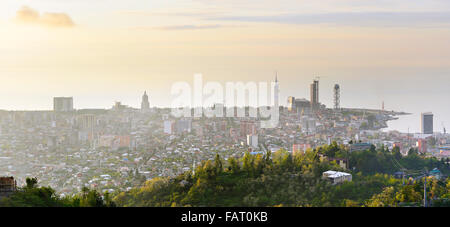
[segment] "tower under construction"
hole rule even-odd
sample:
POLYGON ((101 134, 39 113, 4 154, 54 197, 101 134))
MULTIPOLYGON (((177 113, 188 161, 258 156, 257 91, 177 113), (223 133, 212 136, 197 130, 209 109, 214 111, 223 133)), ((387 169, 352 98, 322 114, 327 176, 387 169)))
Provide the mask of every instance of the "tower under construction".
POLYGON ((319 82, 318 80, 314 80, 312 84, 310 86, 310 100, 312 109, 316 109, 320 104, 319 103, 319 82))

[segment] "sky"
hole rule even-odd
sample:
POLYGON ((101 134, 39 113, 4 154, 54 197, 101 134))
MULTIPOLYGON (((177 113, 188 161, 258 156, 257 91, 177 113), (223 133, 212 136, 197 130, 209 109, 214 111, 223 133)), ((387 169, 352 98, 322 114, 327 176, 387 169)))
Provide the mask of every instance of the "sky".
POLYGON ((139 108, 141 95, 147 90, 152 106, 170 106, 172 98, 170 88, 177 81, 192 82, 194 73, 202 73, 205 81, 231 82, 240 81, 272 81, 277 70, 280 83, 280 103, 285 104, 288 96, 309 98, 309 85, 316 75, 320 77, 320 101, 332 107, 332 89, 336 83, 341 84, 341 106, 349 107, 380 108, 384 100, 386 109, 413 113, 413 115, 391 123, 391 129, 418 131, 420 127, 420 113, 432 111, 435 115, 435 131, 442 131, 442 123, 450 129, 450 107, 448 103, 450 89, 450 1, 444 0, 268 0, 154 0, 1 0, 0 5, 0 109, 15 110, 43 110, 52 108, 52 96, 73 96, 75 108, 110 108, 115 100, 139 108))

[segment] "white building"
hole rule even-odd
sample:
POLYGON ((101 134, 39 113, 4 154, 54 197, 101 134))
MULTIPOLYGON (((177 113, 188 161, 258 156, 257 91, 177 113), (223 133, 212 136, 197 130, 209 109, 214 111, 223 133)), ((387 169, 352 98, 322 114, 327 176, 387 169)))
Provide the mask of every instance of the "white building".
POLYGON ((172 131, 173 127, 173 122, 168 120, 165 120, 164 123, 164 132, 165 134, 169 134, 169 135, 173 133, 172 131))
POLYGON ((254 148, 258 148, 258 135, 247 135, 247 145, 252 147, 254 148))
POLYGON ((302 116, 301 121, 302 131, 308 133, 315 133, 316 131, 316 120, 314 118, 306 117, 307 116, 303 117, 302 116))
POLYGON ((276 72, 275 82, 274 89, 274 106, 275 108, 279 108, 279 85, 277 76, 278 76, 276 72))
POLYGON ((330 180, 332 184, 337 184, 342 183, 346 181, 352 181, 352 175, 348 173, 343 172, 333 171, 330 170, 323 173, 323 178, 326 179, 330 180))
POLYGON ((74 110, 73 107, 73 97, 54 97, 53 103, 55 112, 69 112, 74 110))

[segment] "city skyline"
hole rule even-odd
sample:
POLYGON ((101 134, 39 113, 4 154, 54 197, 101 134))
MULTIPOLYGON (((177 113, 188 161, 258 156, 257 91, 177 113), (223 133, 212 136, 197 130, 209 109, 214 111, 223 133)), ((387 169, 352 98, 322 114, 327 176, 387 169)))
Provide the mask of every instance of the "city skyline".
MULTIPOLYGON (((7 111, 63 111, 63 112, 80 110, 95 109, 114 109, 117 105, 121 105, 128 108, 139 109, 145 112, 152 108, 159 108, 163 109, 172 107, 166 107, 150 106, 150 101, 146 89, 140 100, 140 107, 130 106, 123 103, 121 101, 115 100, 113 106, 108 108, 77 108, 79 109, 73 107, 73 97, 53 97, 53 110, 48 110, 44 109, 40 110, 4 110, 7 111), (66 100, 71 103, 65 104, 60 102, 66 102, 66 100)), ((319 85, 319 81, 317 77, 315 77, 312 84, 310 84, 310 94, 315 96, 311 96, 309 102, 313 99, 321 105, 320 99, 317 95, 320 89, 319 85)), ((406 131, 399 130, 395 128, 389 127, 385 130, 394 130, 403 132, 414 133, 419 133, 424 134, 424 115, 431 115, 433 118, 433 113, 429 112, 425 113, 420 113, 420 131, 410 131, 411 128, 408 124, 408 130, 406 131)), ((278 74, 276 71, 275 80, 275 94, 269 94, 274 96, 275 100, 277 99, 278 95, 278 81, 278 74)), ((291 111, 290 104, 290 99, 296 97, 288 96, 286 103, 281 105, 281 107, 285 107, 288 111, 291 111)), ((430 134, 441 132, 440 130, 433 131, 434 125, 438 123, 431 121, 431 125, 430 125, 432 133, 430 131, 426 131, 430 134)), ((445 126, 443 122, 440 126, 442 127, 442 132, 446 133, 445 126)), ((335 109, 336 104, 333 102, 333 106, 325 106, 330 109, 335 109)), ((384 101, 383 101, 379 110, 385 111, 384 106, 384 101)), ((340 87, 336 83, 332 91, 336 92, 336 86, 340 87)), ((340 107, 340 109, 350 109, 353 107, 340 107)), ((336 103, 336 96, 334 96, 332 101, 336 103)), ((278 100, 272 105, 278 106, 278 100)), ((226 106, 225 103, 218 102, 216 103, 223 104, 226 106)), ((303 98, 299 98, 303 100, 309 100, 302 97, 303 98)), ((204 109, 210 106, 202 106, 204 109)), ((311 104, 311 108, 316 105, 311 104)), ((364 109, 362 106, 358 109, 364 109)), ((399 121, 395 120, 391 122, 399 121)), ((416 114, 412 114, 413 116, 416 114)), ((407 120, 411 119, 411 117, 407 120)), ((411 115, 410 113, 407 114, 411 115)))
MULTIPOLYGON (((431 2, 396 0, 389 7, 369 1, 323 1, 319 3, 285 0, 277 4, 269 1, 255 2, 185 0, 153 1, 132 0, 125 3, 118 1, 100 1, 93 3, 89 1, 71 1, 57 2, 49 0, 6 0, 1 3, 0 12, 0 55, 0 96, 10 98, 0 100, 0 109, 17 110, 51 109, 50 99, 54 96, 75 96, 74 108, 109 108, 114 100, 138 107, 141 103, 136 99, 145 89, 151 92, 153 106, 170 106, 170 86, 177 81, 190 82, 193 74, 202 73, 206 80, 223 82, 230 81, 272 81, 274 69, 280 73, 280 103, 284 104, 288 96, 308 98, 310 81, 317 75, 321 77, 321 102, 333 107, 333 87, 337 82, 342 88, 341 107, 379 108, 384 100, 387 109, 414 113, 414 119, 420 119, 420 113, 430 111, 435 113, 435 128, 440 128, 441 123, 450 124, 450 108, 441 104, 449 94, 447 87, 450 70, 450 33, 449 2, 441 0, 431 2)), ((392 121, 399 130, 406 131, 408 127, 418 132, 420 127, 392 121)))

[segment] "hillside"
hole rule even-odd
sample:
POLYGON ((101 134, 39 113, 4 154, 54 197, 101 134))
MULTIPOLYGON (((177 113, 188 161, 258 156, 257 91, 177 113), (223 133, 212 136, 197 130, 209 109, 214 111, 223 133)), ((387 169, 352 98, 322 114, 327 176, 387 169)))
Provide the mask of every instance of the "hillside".
MULTIPOLYGON (((304 154, 297 154, 293 156, 286 151, 279 151, 270 156, 245 154, 241 160, 230 158, 226 162, 217 155, 214 161, 209 160, 196 167, 194 173, 189 171, 174 178, 156 178, 146 182, 143 187, 133 189, 128 192, 123 192, 115 196, 114 201, 120 206, 210 206, 229 207, 242 206, 246 207, 261 206, 397 206, 404 204, 419 205, 423 199, 423 185, 422 180, 406 180, 404 187, 401 179, 396 179, 391 175, 397 170, 393 159, 408 168, 419 170, 425 168, 439 168, 448 174, 449 166, 442 161, 423 157, 412 151, 409 156, 403 157, 396 151, 391 151, 373 148, 367 151, 348 153, 345 148, 334 143, 329 146, 324 146, 314 150, 309 150, 304 154), (344 183, 340 185, 333 185, 321 177, 323 172, 329 170, 350 171, 353 175, 353 181, 344 183), (348 157, 352 171, 341 169, 335 162, 321 161, 319 157, 319 153, 332 157, 348 157)), ((433 198, 438 203, 450 197, 449 190, 450 185, 449 181, 430 179, 428 183, 429 198, 433 198)))

